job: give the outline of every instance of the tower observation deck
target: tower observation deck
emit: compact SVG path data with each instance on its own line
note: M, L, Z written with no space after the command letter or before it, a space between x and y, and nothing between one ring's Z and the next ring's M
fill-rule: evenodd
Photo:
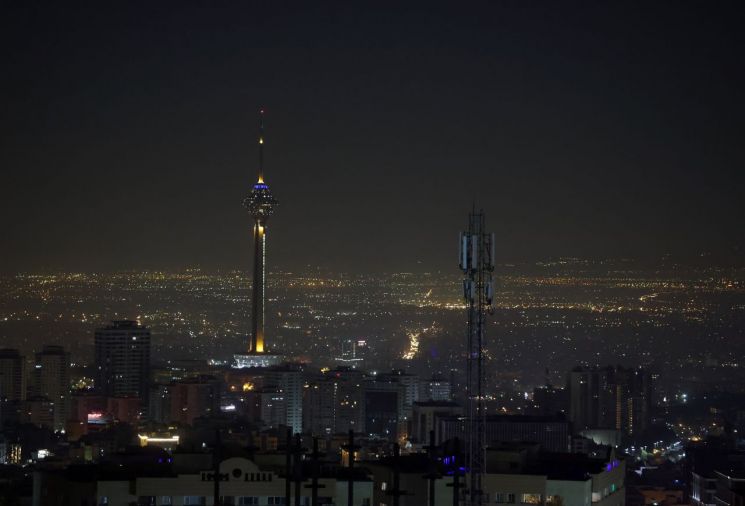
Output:
M236 367L265 367L276 364L280 361L279 355L271 353L268 349L265 339L265 301L267 221L272 214L277 203L264 179L263 150L265 140L264 133L264 109L259 111L259 163L257 181L253 186L249 195L244 199L243 204L254 220L253 230L254 248L252 297L251 330L250 341L247 352L239 353L234 356Z

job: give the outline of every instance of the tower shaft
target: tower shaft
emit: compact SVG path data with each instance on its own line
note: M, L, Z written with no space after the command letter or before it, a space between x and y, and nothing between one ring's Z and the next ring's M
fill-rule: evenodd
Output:
M249 351L256 353L264 353L265 302L266 257L266 228L264 220L256 219L254 225L254 254L253 277L252 318L252 330L250 347Z

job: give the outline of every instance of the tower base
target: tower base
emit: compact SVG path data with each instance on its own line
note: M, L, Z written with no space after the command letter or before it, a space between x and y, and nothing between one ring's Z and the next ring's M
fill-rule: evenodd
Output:
M234 363L233 368L241 369L244 368L248 368L269 367L281 364L282 362L282 356L277 354L267 353L236 353L234 356Z

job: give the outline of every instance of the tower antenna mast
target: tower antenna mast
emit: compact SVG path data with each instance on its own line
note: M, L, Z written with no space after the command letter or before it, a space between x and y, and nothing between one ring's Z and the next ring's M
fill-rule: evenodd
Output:
M467 360L467 381L466 390L467 402L466 467L468 476L466 482L467 496L466 503L470 506L479 506L484 504L483 479L485 472L485 432L486 410L484 404L484 348L486 315L491 307L493 299L492 273L494 269L495 236L485 232L485 219L483 211L476 212L475 203L469 217L468 230L460 234L460 252L459 259L460 267L465 276L463 283L463 295L468 307Z
M264 113L265 111L262 107L259 111L259 136L258 140L259 148L259 155L258 178L258 183L264 183L264 142L265 137L264 122Z

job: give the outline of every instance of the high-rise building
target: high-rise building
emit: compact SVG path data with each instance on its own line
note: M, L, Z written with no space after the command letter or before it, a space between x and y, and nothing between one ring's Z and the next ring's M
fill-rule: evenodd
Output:
M17 349L0 349L0 400L5 401L21 401L26 399L26 387L25 358L21 355Z
M150 421L157 423L167 423L170 421L171 413L171 384L157 383L151 386L149 400L148 417Z
M58 430L64 429L70 415L70 354L60 346L45 346L42 351L35 354L35 362L33 374L33 392L35 396L47 398L52 404L53 408L53 429Z
M339 367L329 373L334 377L335 387L335 433L347 433L350 429L360 433L364 428L365 421L364 404L363 373L356 369Z
M277 392L282 394L285 406L285 425L291 428L294 434L303 432L303 382L302 371L299 366L289 365L272 367L266 371L264 378L264 384L265 388L274 388Z
M303 395L303 404L304 430L314 435L346 434L350 429L360 433L364 428L364 406L363 373L351 367L340 367L309 379Z
M284 392L278 387L268 387L262 389L254 394L253 396L257 401L259 419L269 428L278 428L281 426L287 426L287 405Z
M118 421L134 425L139 421L142 407L141 401L138 397L130 396L125 396L121 397L110 397L106 398L106 409L104 415Z
M309 432L313 435L325 436L329 436L335 432L335 419L337 403L336 396L338 388L338 383L332 378L325 375L311 379L303 393L303 423L305 430Z
M364 395L365 433L390 440L396 440L400 436L406 433L407 425L405 418L405 403L406 388L395 375L379 375L364 382Z
M745 479L745 452L736 448L733 440L729 438L722 438L710 437L703 441L689 443L685 449L687 465L690 469L691 474L690 487L690 504L694 506L727 505L744 504L742 496L745 495L745 488L742 483ZM733 496L738 492L740 497Z
M149 388L150 344L151 333L149 329L135 321L121 320L95 331L95 361L96 371L95 386L100 394L109 397L125 397L134 396L140 399L143 408L148 408Z
M275 429L288 426L288 410L285 392L282 388L273 384L264 384L263 377L257 387L242 393L240 403L236 407L241 410L241 414L250 421L258 424L267 429ZM280 431L279 434L284 434L284 431ZM278 382L273 377L274 382Z
M266 245L267 223L277 203L264 179L263 155L264 137L264 111L261 109L259 125L259 161L257 181L254 185L249 196L245 198L243 204L252 216L254 223L253 231L254 247L253 279L252 294L252 326L248 353L239 353L234 356L236 367L265 367L277 364L279 360L278 356L270 352L265 340L265 298L266 276Z
M435 436L437 442L442 440L437 432L440 428L439 419L444 418L450 418L456 416L461 416L463 411L461 406L456 403L446 400L430 400L414 403L412 421L410 435L411 440L420 443L425 444L429 443L429 437L430 431L435 431Z
M630 436L643 432L649 424L651 413L651 402L653 394L651 375L642 368L627 368L619 367L589 368L576 367L569 374L567 384L569 395L569 416L574 425L575 432L590 428L612 428Z
M541 416L551 416L559 413L566 414L568 406L567 390L548 384L534 389L532 403L529 407L529 411L534 414Z
M194 378L190 378L175 382L170 385L170 422L178 422L184 424L192 425L196 418L214 415L219 412L220 400L220 382L213 376L201 376Z
M397 382L402 385L403 389L402 408L400 422L407 423L411 420L412 412L414 403L420 400L420 380L418 376L406 372L402 370L393 370L391 373L379 375L378 381L390 381Z
M29 423L38 427L54 428L55 422L55 404L45 397L37 396L30 396L24 403L24 408L21 419L25 423Z
M488 415L486 419L485 432L487 444L492 445L496 443L523 442L538 443L545 451L569 453L571 438L570 422L561 416L545 417L522 415ZM463 441L469 426L466 418L453 416L436 418L436 444L457 437Z
M25 404L26 394L26 385L25 358L15 349L0 349L0 427L9 424L20 423L23 419L24 413L27 412Z
M440 377L436 376L430 379L422 381L420 391L419 400L444 401L450 401L452 398L452 386L451 382Z
M592 369L577 367L570 372L567 379L567 390L569 394L569 417L574 425L576 431L591 427L605 427L607 418L606 407L603 402L606 385L605 377L599 369Z
M341 343L341 354L334 359L342 366L347 366L353 368L357 368L361 366L363 362L363 358L359 352L359 350L364 350L366 347L366 341L362 340L347 339Z

